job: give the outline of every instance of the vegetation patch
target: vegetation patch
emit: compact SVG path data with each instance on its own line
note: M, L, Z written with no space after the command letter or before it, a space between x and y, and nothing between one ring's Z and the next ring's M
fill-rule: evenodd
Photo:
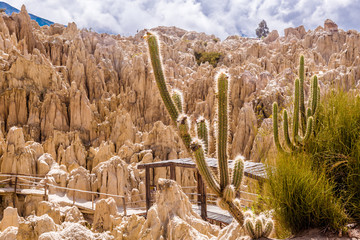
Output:
M318 170L312 168L311 159L307 154L297 154L292 156L285 154L279 154L276 160L276 168L272 168L268 173L269 179L265 189L265 201L270 208L274 210L274 217L278 225L289 230L293 233L297 233L303 230L311 228L322 228L320 229L330 228L334 230L342 230L347 223L348 219L341 202L334 196L334 184L328 180L324 171Z
M222 56L222 54L218 52L196 52L196 50L194 54L198 65L199 65L202 63L208 62L215 68L220 60Z
M327 169L327 178L335 182L336 195L346 203L346 210L351 218L360 222L360 110L360 98L353 93L349 92L333 91L326 95L319 112L317 120L319 124L315 130L315 136L305 150L311 156L314 167Z

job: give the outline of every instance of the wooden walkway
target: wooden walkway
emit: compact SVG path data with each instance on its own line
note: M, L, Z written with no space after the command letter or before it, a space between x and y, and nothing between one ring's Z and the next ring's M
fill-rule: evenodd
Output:
M194 162L191 158L184 158L182 159L168 160L155 162L151 163L142 164L138 165L138 169L152 168L161 167L177 167L192 168L196 168L196 164ZM245 176L256 180L260 180L261 181L266 179L266 170L264 165L265 164L248 161L244 161L245 165L244 170L244 174ZM206 158L206 159L208 166L214 169L217 169L218 165L218 163L217 159L213 158ZM229 160L228 163L229 168L233 169L234 162L233 160ZM170 173L171 175L171 171L170 169Z
M150 168L163 167L170 167L170 178L176 180L176 174L175 167L196 168L195 163L189 158L184 159L170 160L138 165L138 169L145 169L146 200L140 201L146 203L146 207L131 207L136 202L126 202L126 197L124 196L88 191L57 186L49 183L47 176L38 176L7 173L0 173L0 195L13 194L13 205L16 206L16 195L30 195L43 196L43 199L64 204L71 206L77 206L82 213L89 214L94 214L96 202L103 197L112 197L116 200L121 200L122 204L118 208L118 213L125 215L123 216L134 214L146 216L147 210L151 207L150 180ZM221 209L215 205L209 204L207 198L212 197L211 194L206 194L206 187L202 180L201 176L197 171L197 181L198 185L192 187L197 188L197 194L188 192L190 201L196 194L196 202L193 202L193 210L199 214L205 220L222 225L230 224L233 218L228 212ZM260 163L256 163L245 161L245 171L244 175L257 180L262 181L266 178L266 172L264 166ZM49 187L60 189L73 193L71 199L66 195L49 194ZM87 201L75 198L75 192L91 194L93 200ZM213 168L217 168L217 160L213 158L208 158L207 161L209 166ZM229 167L233 168L233 161L229 161Z
M208 204L207 198L211 195L215 197L217 196L206 193L206 187L199 172L196 170L197 186L192 186L197 188L196 199L197 199L194 208L204 220L221 224L230 224L232 220L232 216L230 216L228 212L221 209L215 205ZM177 181L176 180L176 167L189 168L196 168L196 164L189 158L184 158L182 159L168 160L142 164L138 164L137 169L145 169L146 206L146 211L150 208L153 201L151 191L156 188L156 183L154 183L154 172L155 168L164 167L170 167L170 179ZM265 166L261 163L257 163L249 161L244 161L244 175L261 183L266 179L266 171ZM209 167L213 168L216 172L218 165L218 161L214 158L207 158L206 160ZM229 160L228 164L229 168L233 168L234 164L234 160ZM240 191L240 193L255 195L255 194ZM152 178L151 174L150 169L152 169ZM242 201L247 199L240 198Z

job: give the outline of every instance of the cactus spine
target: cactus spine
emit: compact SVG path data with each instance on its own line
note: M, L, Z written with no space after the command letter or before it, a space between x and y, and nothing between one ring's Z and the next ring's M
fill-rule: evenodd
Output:
M238 221L241 226L244 222L244 217L239 205L238 201L234 199L235 193L240 187L243 173L244 165L243 158L238 158L235 162L235 166L232 175L232 184L230 184L230 180L228 166L228 151L227 147L228 135L228 103L229 79L228 75L222 72L216 77L217 97L218 102L217 105L218 112L217 113L217 150L219 173L219 181L207 164L205 156L208 146L208 128L206 122L200 119L197 125L197 138L191 137L187 121L187 117L183 115L179 115L180 109L175 96L170 97L165 81L160 58L159 47L157 37L148 32L145 38L148 44L150 58L152 65L155 78L160 94L173 122L178 128L180 136L188 151L192 156L196 163L198 169L211 191L215 193L218 197L218 203L220 207L229 211L234 218Z
M288 130L289 126L288 115L286 110L284 110L283 122L284 132L284 136L286 145L290 152L296 151L303 147L309 140L313 131L314 119L316 115L319 104L320 98L320 89L318 83L317 76L315 75L312 80L310 85L311 89L310 98L308 102L309 107L305 110L304 93L304 58L303 56L300 57L299 78L295 80L294 95L294 101L292 123L292 141L291 141ZM286 152L280 143L278 129L278 106L276 102L274 102L273 107L273 124L274 138L275 144L279 152ZM299 135L299 124L301 127L301 135Z

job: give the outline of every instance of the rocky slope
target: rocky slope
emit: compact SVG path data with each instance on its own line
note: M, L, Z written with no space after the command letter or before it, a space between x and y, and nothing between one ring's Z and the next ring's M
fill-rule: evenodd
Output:
M78 29L75 23L69 23L67 27L58 24L40 27L28 15L26 9L22 6L21 13L9 16L1 12L0 20L0 172L47 175L50 183L59 186L119 195L126 195L127 201L144 200L144 172L137 169L137 164L187 156L176 132L169 124L170 120L162 103L152 76L143 35L145 29L134 36L128 37L100 34L84 29ZM193 120L202 115L214 124L214 76L218 70L226 68L231 75L231 132L230 137L231 157L241 154L255 161L261 161L273 147L271 132L272 124L270 117L272 101L278 101L280 107L289 106L300 55L304 54L307 80L316 73L319 78L322 92L334 86L348 90L359 87L360 71L360 35L356 30L343 31L328 19L322 27L306 31L303 26L285 29L285 36L281 37L275 30L265 39L254 39L230 36L223 41L203 33L190 32L173 27L159 27L151 30L159 34L162 44L162 55L168 82L171 87L180 89L184 94L185 108ZM194 52L221 52L220 61L215 68L207 62L198 66ZM20 216L27 217L33 211L37 211L36 199L27 198L18 210ZM183 185L194 185L194 175L192 171L179 171L177 181ZM155 181L161 177L165 177L170 174L164 169L156 172ZM75 193L75 199L91 199L91 195ZM3 209L12 204L8 198L2 198L1 205ZM73 191L62 190L62 194L72 197ZM214 141L210 145L210 153L214 152ZM50 188L51 193L60 192L56 189ZM306 95L310 91L306 85Z

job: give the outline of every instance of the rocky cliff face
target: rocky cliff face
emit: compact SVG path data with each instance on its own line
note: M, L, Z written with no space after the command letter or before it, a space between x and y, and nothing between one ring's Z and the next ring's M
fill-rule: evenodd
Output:
M24 6L20 13L9 16L4 13L0 13L0 172L48 175L50 183L60 186L127 196L127 200L139 201L144 199L144 173L135 167L139 163L186 157L186 153L175 130L171 126L154 82L148 59L143 30L134 36L128 37L100 34L84 29L78 29L75 23L69 23L67 27L58 24L40 27L30 19ZM214 123L214 76L219 69L227 68L231 76L230 112L231 118L230 150L231 157L240 154L259 162L273 147L271 133L272 123L270 118L272 101L277 101L281 107L288 106L293 89L293 83L297 73L299 55L304 54L307 80L316 73L319 77L322 93L334 85L346 89L359 88L360 70L360 34L355 30L342 31L331 20L327 20L324 26L306 32L303 26L286 29L283 38L274 30L263 40L230 36L223 41L203 33L190 32L173 27L159 27L151 30L159 34L162 45L162 56L168 83L171 87L180 89L184 94L186 112L195 120L200 114ZM221 57L216 68L207 62L198 66L194 52L221 52ZM178 172L178 181L185 185L194 185L194 173ZM156 172L156 180L169 174L164 169ZM75 198L92 199L88 194L75 194ZM214 142L210 141L210 154L215 152ZM30 208L20 210L21 214L30 213ZM6 200L1 204L5 207L11 202ZM62 192L72 198L73 192ZM310 91L306 85L306 95ZM50 188L50 192L60 191Z

